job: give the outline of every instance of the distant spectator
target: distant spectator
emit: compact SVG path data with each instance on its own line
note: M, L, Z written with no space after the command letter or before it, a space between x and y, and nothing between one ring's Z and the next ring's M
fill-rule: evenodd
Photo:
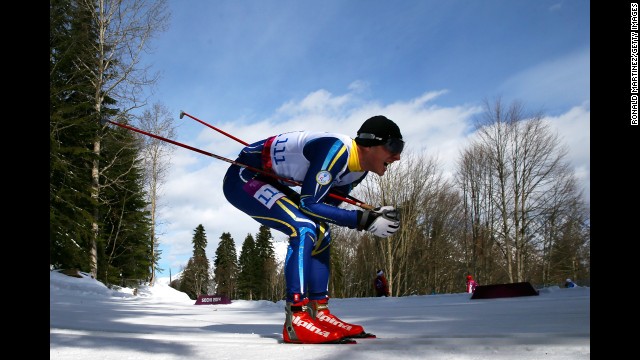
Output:
M466 292L469 293L473 293L475 290L477 285L478 285L471 275L467 275L466 286Z
M564 285L565 288L572 288L578 286L569 278L567 278Z
M376 292L376 296L379 297L383 296L387 297L390 296L387 279L385 278L383 270L379 270L378 269L376 278L374 280L374 287Z

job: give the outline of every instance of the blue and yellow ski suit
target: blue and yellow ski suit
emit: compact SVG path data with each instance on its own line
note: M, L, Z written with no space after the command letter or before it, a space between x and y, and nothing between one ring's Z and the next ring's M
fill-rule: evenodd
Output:
M281 134L248 145L241 152L235 162L270 172L280 177L293 180L300 184L298 193L295 185L234 164L229 167L225 175L223 186L224 195L230 203L262 224L289 236L289 244L285 260L286 300L295 303L307 297L311 300L319 300L328 296L331 238L328 223L357 229L359 210L351 210L338 207L341 201L328 196L330 189L345 197L367 174L361 167L355 142L349 136L332 133L300 131Z

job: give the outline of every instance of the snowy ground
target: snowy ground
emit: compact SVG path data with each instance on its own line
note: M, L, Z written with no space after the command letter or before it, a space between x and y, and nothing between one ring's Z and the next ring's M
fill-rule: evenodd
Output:
M330 299L331 311L346 321L363 325L366 331L377 334L377 339L360 339L354 345L302 345L282 343L282 326L284 319L284 302L254 301L235 301L227 305L197 305L185 295L163 284L142 288L135 297L130 289L114 291L89 277L75 278L52 271L50 285L50 359L123 359L214 359L218 360L265 359L385 359L510 359L590 359L590 287L566 289L556 287L541 289L539 296L474 300L466 293L401 297Z

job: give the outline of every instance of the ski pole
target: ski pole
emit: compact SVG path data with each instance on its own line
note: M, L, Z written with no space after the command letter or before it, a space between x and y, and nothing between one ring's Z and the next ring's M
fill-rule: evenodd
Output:
M180 115L179 118L182 119L185 115L195 120L208 127L225 135L233 139L246 146L250 144L241 140L234 136L215 127L183 111L180 111Z
M291 179L284 178L273 173L244 164L194 147L169 139L144 131L128 125L109 120L106 121L117 126L137 132L184 148L224 161L270 177L287 182L297 186L301 186L301 183ZM374 207L362 202L346 198L333 193L329 193L328 196L371 211Z
M202 124L210 128L231 138L246 146L250 144L232 135L201 120L181 110L179 117L181 120L185 115L190 118L201 123ZM357 203L364 203L359 200L351 195L339 193L338 197L339 196L348 198L352 200ZM333 193L337 192L333 189ZM330 194L332 193L330 190Z

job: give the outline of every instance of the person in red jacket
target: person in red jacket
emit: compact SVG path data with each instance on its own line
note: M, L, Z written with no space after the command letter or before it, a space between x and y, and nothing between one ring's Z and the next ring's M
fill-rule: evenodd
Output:
M383 296L387 297L390 296L387 279L385 278L383 270L379 270L378 269L376 278L374 280L374 287L376 292L376 296L379 297Z
M473 278L471 275L467 275L466 288L466 292L468 293L472 293L475 291L477 284L477 283Z

